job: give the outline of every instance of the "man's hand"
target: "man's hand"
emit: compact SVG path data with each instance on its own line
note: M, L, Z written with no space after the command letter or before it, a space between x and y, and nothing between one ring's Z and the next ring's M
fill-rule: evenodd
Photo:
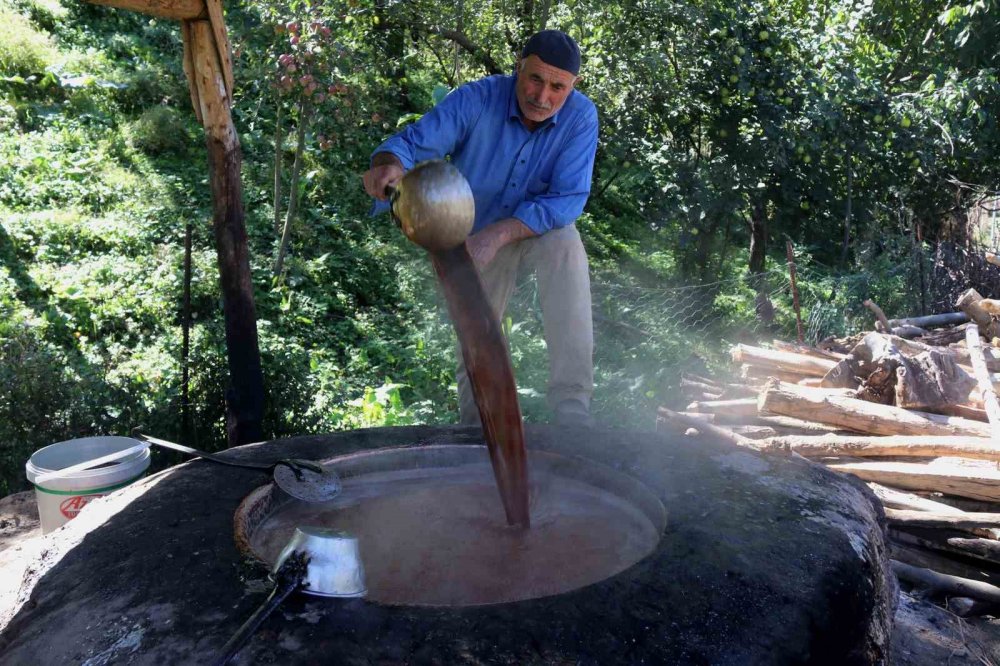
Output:
M535 233L516 218L506 218L488 226L467 238L466 243L467 250L478 268L483 269L493 260L500 249L509 243L535 236Z
M478 269L483 269L491 262L502 245L499 242L499 237L495 234L489 233L490 226L479 232L468 237L466 241L467 251Z
M365 190L370 196L383 201L387 199L385 191L387 186L395 187L404 174L404 170L400 161L396 156L390 153L377 153L372 161L372 168L362 175Z

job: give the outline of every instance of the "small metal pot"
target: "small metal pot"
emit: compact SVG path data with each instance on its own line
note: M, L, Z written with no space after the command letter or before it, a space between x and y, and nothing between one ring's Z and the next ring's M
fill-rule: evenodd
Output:
M296 528L293 536L278 556L272 571L276 573L293 553L303 553L308 561L307 571L300 590L307 594L328 597L363 597L367 592L364 571L360 556L357 538L340 530L328 528L306 526Z
M431 160L419 164L404 175L391 195L392 216L396 219L405 235L412 241L432 252L441 252L453 249L465 242L472 228L475 215L475 202L469 183L457 168L445 160Z
M356 538L340 530L316 527L297 527L292 538L279 555L273 568L271 577L275 585L268 597L228 641L213 664L217 666L227 666L257 629L290 594L297 590L307 594L328 597L362 597L367 591Z

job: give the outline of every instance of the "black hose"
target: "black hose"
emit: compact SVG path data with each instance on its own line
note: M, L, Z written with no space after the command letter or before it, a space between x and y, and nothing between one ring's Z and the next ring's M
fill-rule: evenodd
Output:
M308 560L304 552L296 552L290 555L275 574L275 586L269 596L253 614L244 623L225 645L218 659L214 662L215 666L224 666L231 661L269 615L295 590L300 587L306 575Z

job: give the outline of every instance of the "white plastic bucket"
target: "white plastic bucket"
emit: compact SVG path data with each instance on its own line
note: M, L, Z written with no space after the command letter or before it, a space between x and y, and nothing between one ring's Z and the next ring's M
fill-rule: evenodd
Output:
M35 484L36 479L45 474L133 447L142 442L127 437L99 436L65 441L50 445L38 450L31 456L26 465L27 478L34 485L41 526L44 533L49 533L74 518L89 501L101 497L130 484L144 475L150 464L150 453L147 447L106 466L74 472L44 481L42 485Z

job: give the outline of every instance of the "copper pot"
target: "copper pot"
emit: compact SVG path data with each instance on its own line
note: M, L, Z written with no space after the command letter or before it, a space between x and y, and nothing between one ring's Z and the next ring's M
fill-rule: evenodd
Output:
M432 160L420 163L404 175L392 193L391 200L392 215L399 224L404 234L413 242L432 252L441 252L453 249L464 242L472 229L475 213L474 198L468 182L458 169L450 163L443 160Z

